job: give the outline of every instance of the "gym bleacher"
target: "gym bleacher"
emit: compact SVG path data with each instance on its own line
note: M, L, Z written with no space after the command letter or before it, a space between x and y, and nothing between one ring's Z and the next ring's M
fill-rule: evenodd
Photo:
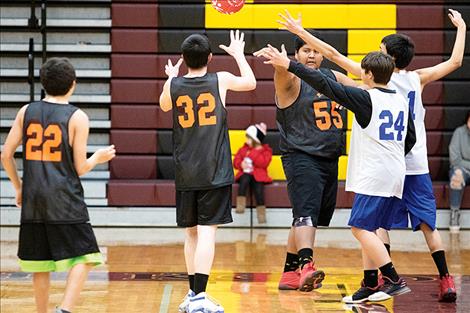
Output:
M287 213L290 206L278 148L279 134L275 121L273 69L250 54L269 43L278 46L284 42L289 53L293 55L293 36L285 31L279 31L275 22L275 15L287 8L293 13L303 11L304 27L315 27L327 41L341 52L358 60L369 51L378 49L382 36L397 32L409 35L416 43L416 56L409 69L433 65L448 58L452 50L456 30L447 18L446 9L450 7L459 10L466 20L470 20L470 5L459 1L451 6L444 1L434 0L416 1L400 1L397 5L382 1L327 1L302 0L290 1L255 0L244 5L247 13L228 16L219 14L203 1L143 0L121 0L117 1L70 1L71 5L61 1L50 1L48 56L69 56L77 68L79 87L73 102L86 110L91 119L90 152L97 147L111 143L116 145L118 155L108 167L102 166L83 179L88 203L93 207L92 214L107 206L108 214L120 214L129 207L147 208L146 213L170 212L175 203L174 176L171 132L173 115L161 111L158 106L158 99L165 81L164 66L169 58L176 62L180 55L180 43L193 32L206 33L211 41L214 57L209 66L210 71L227 70L238 73L235 61L220 50L217 45L229 42L228 27L241 28L245 33L247 59L255 72L258 82L256 91L227 95L227 105L232 151L234 155L244 141L244 129L254 123L265 122L268 127L267 143L273 148L274 156L268 173L276 180L266 187L266 205L268 209L268 226L278 226L283 223L269 224L270 218L288 215L276 215L276 209ZM445 227L448 209L448 145L454 129L463 124L466 112L470 107L470 32L468 32L463 67L442 80L431 84L425 88L423 100L427 110L426 119L429 165L439 211L440 225ZM27 23L29 2L2 1L2 60L1 139L2 145L17 110L28 101L26 77L28 27ZM353 195L344 191L347 162L347 148L340 161L338 200L337 207L346 210L351 207ZM2 208L13 204L12 191L2 171ZM468 187L461 208L470 210L470 187ZM462 227L470 227L470 215L465 212ZM349 140L352 116L349 112L346 135ZM130 216L126 213L119 223L123 225ZM175 224L173 216L165 225ZM333 226L344 227L344 223L335 222ZM325 60L325 65L340 70ZM233 191L234 198L238 187L235 183ZM4 6L12 13L4 13ZM38 56L36 68L41 64ZM183 65L180 74L186 72ZM95 215L105 219L107 215ZM139 217L130 217L135 222Z

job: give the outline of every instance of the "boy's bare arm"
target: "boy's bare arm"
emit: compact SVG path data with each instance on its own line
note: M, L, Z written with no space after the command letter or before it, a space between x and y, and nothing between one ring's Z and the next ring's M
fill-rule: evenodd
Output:
M73 135L72 143L74 163L75 168L78 175L81 176L92 170L96 165L107 162L115 157L115 153L116 153L114 145L109 146L98 150L89 158L87 158L87 143L89 132L89 120L87 115L82 110L77 110L72 116L69 123L69 133Z
M163 111L166 112L170 111L172 108L171 92L170 89L171 85L171 81L173 78L178 76L179 71L179 67L181 66L183 59L180 58L174 66L169 58L167 65L165 67L165 72L168 77L164 85L163 90L160 96L159 101L160 106Z
M296 76L289 72L284 68L277 66L273 66L274 70L274 80L275 90L276 94L277 106L282 109L288 107L294 102L300 91L300 79ZM257 51L253 53L254 56L259 57L263 57L265 53L267 53L271 46L268 44L268 48L264 48ZM283 43L281 46L281 53L287 57L287 52Z
M1 161L6 172L15 189L16 193L16 205L21 208L21 195L22 183L17 171L17 168L14 156L16 149L22 144L23 134L23 124L24 116L27 106L27 105L21 108L16 117L12 127L8 135L4 145L3 150L1 154Z
M239 32L239 30L234 31L230 30L230 37L231 41L229 46L222 45L218 46L234 58L240 71L240 76L233 75L232 73L226 72L219 72L217 73L219 80L220 91L221 95L225 95L226 90L241 91L249 91L256 88L256 79L252 69L248 63L244 54L244 48L245 44L244 39L244 33Z
M297 19L294 19L286 9L285 11L285 15L279 14L281 18L278 22L285 29L298 36L303 40L310 46L321 53L323 56L344 69L349 72L358 77L360 77L361 73L361 67L359 63L350 59L343 55L333 47L312 35L302 27L301 14L299 13Z
M448 15L451 21L457 28L457 33L452 53L450 59L446 61L431 67L416 70L420 78L422 88L429 83L440 79L459 68L462 64L464 53L465 45L466 29L466 25L459 12L451 9Z

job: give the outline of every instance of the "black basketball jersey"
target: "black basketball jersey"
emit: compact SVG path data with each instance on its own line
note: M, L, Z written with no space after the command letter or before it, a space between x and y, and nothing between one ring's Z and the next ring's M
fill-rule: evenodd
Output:
M202 190L216 188L232 184L234 179L232 165L227 122L227 112L220 97L218 85L218 78L216 73L208 73L204 76L192 78L178 77L172 79L170 88L173 107L173 141L175 168L175 182L177 190Z
M301 80L300 92L294 103L290 106L284 109L277 108L276 117L277 124L280 132L280 149L282 153L288 153L294 151L301 151L311 155L334 159L339 157L342 153L345 145L344 133L344 129L346 118L346 110L336 111L336 103L326 97ZM334 73L328 69L319 69L326 75L336 80Z
M69 143L68 124L72 115L78 108L68 104L59 104L41 101L29 104L25 113L23 127L23 188L22 192L23 200L21 214L21 222L62 223L76 223L87 222L89 219L81 183L73 164L73 150Z

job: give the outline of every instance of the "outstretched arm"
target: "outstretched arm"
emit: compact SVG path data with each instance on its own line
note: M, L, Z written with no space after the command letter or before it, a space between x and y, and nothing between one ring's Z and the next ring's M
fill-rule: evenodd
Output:
M221 94L223 95L226 90L241 91L249 91L256 88L256 79L253 72L244 55L244 48L245 44L244 39L244 33L237 30L235 32L231 29L230 34L231 41L229 46L222 45L218 46L225 51L235 59L240 71L240 76L236 76L228 72L218 72L219 84L221 88Z
M320 52L322 55L334 63L356 76L360 77L361 73L361 67L359 63L350 59L343 55L333 47L317 38L311 34L302 27L301 18L300 12L297 19L294 19L286 9L285 11L285 15L279 14L282 20L278 20L279 24L283 25L283 29L286 29L292 33L298 36L313 48Z
M179 72L179 68L182 63L183 59L180 58L174 66L169 58L167 65L165 65L165 72L168 77L164 85L163 90L160 96L159 101L160 106L163 111L166 112L170 111L172 107L171 94L170 90L171 84L171 80L175 77L177 77Z
M422 88L429 83L440 79L459 68L462 64L464 53L465 46L466 26L465 22L458 11L450 9L450 13L448 15L451 21L457 28L457 33L452 53L450 59L446 61L431 67L416 70L420 78Z
M273 65L274 71L274 82L277 102L277 106L282 109L290 106L295 99L298 95L300 88L299 78L293 74L287 71L287 69L282 67ZM269 46L253 53L254 56L259 57L263 57L265 53L267 53L271 46ZM281 46L281 54L287 58L287 52L283 43Z
M285 68L292 73L332 100L352 111L355 115L356 119L363 129L369 124L372 114L372 104L370 96L368 92L360 88L345 86L326 76L318 70L311 69L300 63L292 61L273 47L268 45L269 48L263 56L269 60L264 63Z

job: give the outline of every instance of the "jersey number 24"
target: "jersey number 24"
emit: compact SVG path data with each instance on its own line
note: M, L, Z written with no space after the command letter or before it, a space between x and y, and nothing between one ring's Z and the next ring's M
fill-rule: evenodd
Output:
M379 136L380 140L393 140L402 141L403 137L402 133L405 129L404 124L404 112L402 111L399 112L397 117L395 120L391 111L387 110L383 110L379 116L380 120L383 121L379 128Z

